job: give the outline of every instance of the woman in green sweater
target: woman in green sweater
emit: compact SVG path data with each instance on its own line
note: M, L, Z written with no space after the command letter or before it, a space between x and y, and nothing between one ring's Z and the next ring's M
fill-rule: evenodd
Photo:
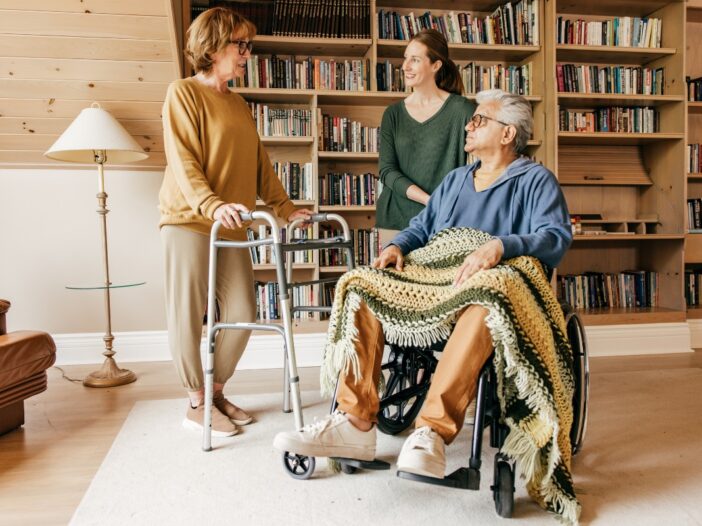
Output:
M463 97L463 86L457 66L448 56L448 44L443 34L430 28L416 34L406 48L402 67L406 84L414 90L407 98L388 107L382 115L379 172L383 188L376 207L376 225L379 230L381 246L388 244L397 232L408 226L410 219L423 210L431 194L450 171L466 163L465 142L465 126L474 113L475 105Z

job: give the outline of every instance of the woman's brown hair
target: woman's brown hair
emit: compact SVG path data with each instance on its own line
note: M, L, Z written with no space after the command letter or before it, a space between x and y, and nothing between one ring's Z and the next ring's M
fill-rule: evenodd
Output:
M222 7L214 7L200 14L192 23L187 31L185 53L188 60L192 65L196 72L208 73L212 68L214 61L214 54L223 49L228 45L233 35L244 33L247 39L252 40L256 34L256 27L252 22L231 9Z
M440 60L442 65L435 75L435 80L438 87L451 93L462 95L464 91L463 83L457 65L448 57L448 44L444 36L438 31L434 29L423 29L413 36L411 41L416 41L424 45L427 49L427 55L431 63Z

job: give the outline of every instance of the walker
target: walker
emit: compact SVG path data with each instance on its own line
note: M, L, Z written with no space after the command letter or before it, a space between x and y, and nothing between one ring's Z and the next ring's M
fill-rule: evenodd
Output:
M332 307L318 306L294 306L289 294L292 289L301 286L335 282L338 278L328 278L303 282L292 282L292 254L297 251L342 248L346 250L348 270L354 269L353 243L348 224L341 215L329 213L313 214L309 220L296 219L287 226L286 244L281 242L278 223L272 214L262 211L254 211L250 213L239 213L242 221L263 220L271 227L271 238L242 241L226 241L217 239L222 222L216 221L212 226L210 238L207 319L207 344L206 351L204 424L202 450L211 451L211 413L212 409L215 342L216 336L220 330L261 330L280 334L284 342L284 387L283 412L291 412L291 398L296 429L300 430L304 426L301 403L298 372L292 332L292 313L297 312L330 312ZM219 248L247 249L271 244L275 260L282 327L274 323L215 322L215 302L217 258ZM302 223L318 223L336 221L343 230L343 235L325 239L291 239L290 234ZM315 457L304 457L286 452L283 456L283 462L290 475L296 478L308 478L315 469Z

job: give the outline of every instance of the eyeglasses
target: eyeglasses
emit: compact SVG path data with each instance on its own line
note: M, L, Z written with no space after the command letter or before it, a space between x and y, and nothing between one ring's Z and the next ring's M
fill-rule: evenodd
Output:
M482 114L475 113L468 122L472 123L475 128L479 128L484 122L491 120L496 122L504 126L508 126L510 125L504 122Z
M238 46L238 50L240 55L244 55L247 49L250 53L253 48L253 41L237 40L230 40L229 43L231 44L235 44Z

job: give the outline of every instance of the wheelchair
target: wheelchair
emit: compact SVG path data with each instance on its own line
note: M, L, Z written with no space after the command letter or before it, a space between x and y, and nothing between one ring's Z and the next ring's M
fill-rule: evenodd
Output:
M480 485L481 452L484 428L489 427L490 446L499 450L494 457L494 482L491 488L497 514L507 519L513 515L515 466L500 450L509 431L502 421L496 386L496 376L490 358L483 367L479 377L469 466L460 468L443 479L422 476L398 471L399 478L462 489L478 490ZM387 434L396 435L408 428L414 421L428 392L432 376L438 363L435 353L442 350L442 345L431 348L402 347L391 345L389 359L382 367L385 384L378 415L378 429ZM589 371L587 345L583 325L577 313L568 304L561 304L566 323L567 335L573 351L574 381L573 408L573 422L570 432L572 453L576 454L582 447L586 430L588 405ZM363 464L351 465L342 463L342 470L350 474Z

